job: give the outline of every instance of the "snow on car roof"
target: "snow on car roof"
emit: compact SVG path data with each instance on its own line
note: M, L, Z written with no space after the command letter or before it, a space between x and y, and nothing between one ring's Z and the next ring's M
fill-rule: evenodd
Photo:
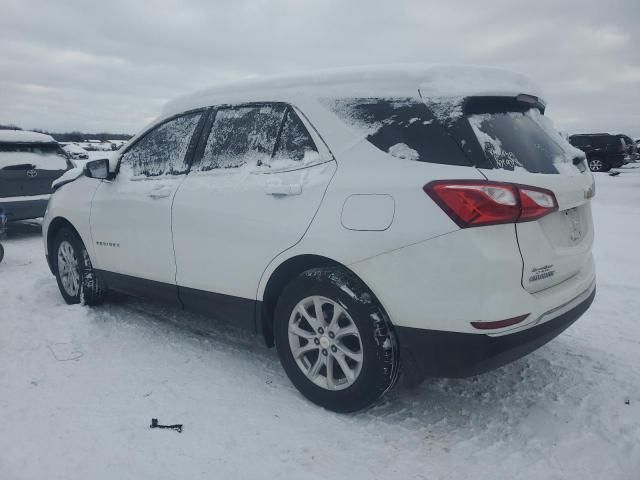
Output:
M0 130L0 142L21 143L51 143L56 141L49 135L36 132L19 130Z
M418 96L418 90L423 97L462 97L476 95L512 96L523 93L543 98L538 87L525 76L497 68L459 65L437 65L409 64L405 65L378 65L335 69L288 75L252 77L229 83L222 84L181 97L168 103L162 112L165 116L204 106L219 104L258 101L290 101L304 97L344 97L357 95L361 97L390 96Z

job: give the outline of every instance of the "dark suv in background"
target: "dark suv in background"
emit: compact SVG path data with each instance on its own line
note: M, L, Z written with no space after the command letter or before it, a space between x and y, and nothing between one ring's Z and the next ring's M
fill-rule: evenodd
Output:
M608 171L612 168L617 168L625 165L625 158L627 154L627 148L623 139L618 135L614 135L602 133L596 134L577 134L569 137L569 142L575 147L585 152L589 167L594 172L604 172Z
M15 130L0 130L0 215L4 215L8 221L31 219L44 216L47 205L52 190L51 183L73 167L67 155L60 146L51 136L35 132Z

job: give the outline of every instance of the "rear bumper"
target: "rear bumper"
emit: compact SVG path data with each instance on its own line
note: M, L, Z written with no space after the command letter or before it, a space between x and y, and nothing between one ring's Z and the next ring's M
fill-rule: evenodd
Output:
M400 346L402 366L406 384L410 386L418 384L427 377L468 377L492 370L511 362L532 352L556 337L578 319L589 307L593 301L596 291L594 286L592 291L587 297L569 310L550 320L527 329L500 336L431 330L406 327L396 327L396 332Z
M0 213L4 213L7 217L8 221L13 221L30 219L43 217L45 213L50 195L39 195L32 199L24 197L0 198Z

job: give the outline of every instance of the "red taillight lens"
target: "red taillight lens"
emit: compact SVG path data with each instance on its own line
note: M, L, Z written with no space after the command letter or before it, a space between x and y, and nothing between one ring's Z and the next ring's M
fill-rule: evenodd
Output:
M500 182L465 180L433 181L422 188L450 217L461 228L531 221L539 218L557 209L557 203L554 195L551 191L539 188Z
M518 221L523 222L536 220L554 211L558 208L554 194L548 190L531 187L522 186L518 186L522 211Z

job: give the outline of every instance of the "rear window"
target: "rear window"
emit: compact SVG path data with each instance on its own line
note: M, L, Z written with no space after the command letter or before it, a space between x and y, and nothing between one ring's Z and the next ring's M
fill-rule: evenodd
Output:
M471 164L459 146L439 123L426 105L418 100L410 98L349 98L345 99L322 99L322 103L343 121L361 133L366 140L379 149L398 159L454 165L470 166Z
M510 170L523 169L532 173L554 174L559 173L559 169L572 164L572 160L577 156L571 145L556 132L549 120L545 117L535 107L523 112L512 112L477 114L469 115L468 120L486 158L493 168Z
M57 143L34 143L12 142L0 142L0 152L23 153L50 154L57 154L65 156L65 153Z
M429 100L428 105L420 100L412 98L356 98L321 100L321 102L346 123L360 131L364 138L379 149L394 157L415 161L493 169L515 170L520 169L533 173L555 174L575 169L573 159L585 155L572 146L555 130L550 120L545 117L538 108L509 98L495 97L471 97L465 100L460 99L456 102Z

